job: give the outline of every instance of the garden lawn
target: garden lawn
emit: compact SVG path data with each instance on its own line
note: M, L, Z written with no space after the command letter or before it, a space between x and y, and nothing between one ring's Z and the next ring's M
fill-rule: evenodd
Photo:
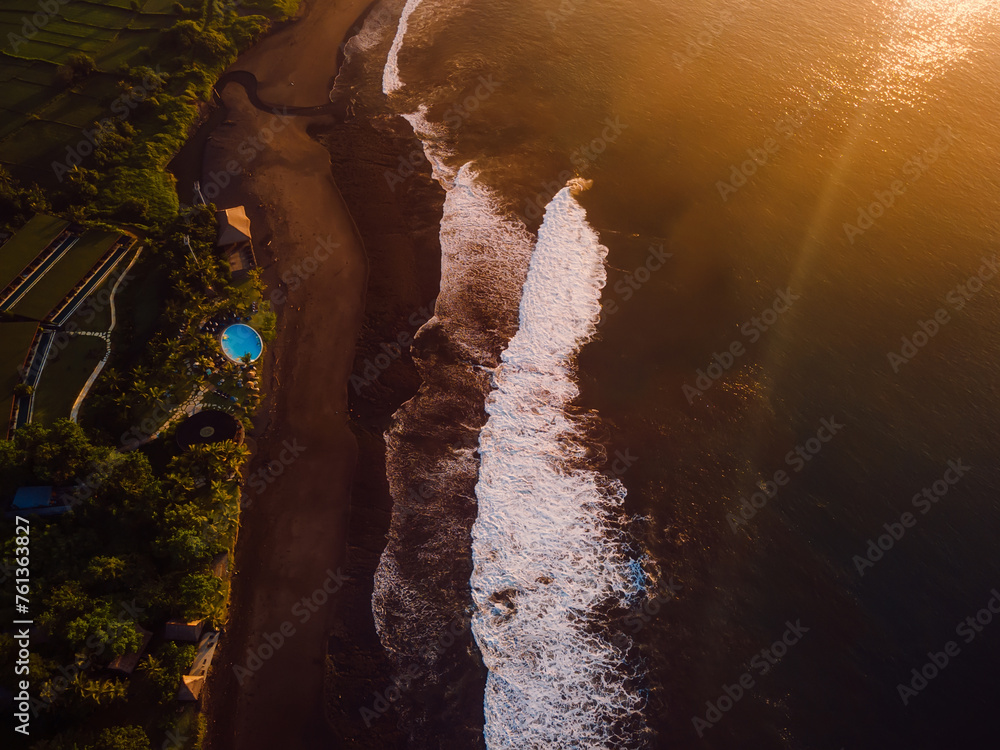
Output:
M69 417L74 401L105 354L107 349L104 340L98 337L74 335L62 337L56 336L52 350L59 352L50 358L43 371L35 391L32 421L48 426L58 419Z

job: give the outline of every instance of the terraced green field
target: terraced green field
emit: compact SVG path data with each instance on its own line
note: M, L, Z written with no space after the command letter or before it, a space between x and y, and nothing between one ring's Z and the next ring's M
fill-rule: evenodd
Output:
M69 222L57 217L40 214L34 217L0 248L0 290L17 277L21 270L30 262L56 237L68 226Z
M49 16L32 0L6 0L0 14L0 161L19 177L50 185L56 178L50 164L65 159L65 146L79 143L83 129L112 114L109 107L119 94L115 74L123 65L155 65L150 52L158 43L161 32L179 20L172 12L173 0L148 0L139 12L131 9L129 0L92 1L76 0L59 5L57 14ZM81 51L94 58L99 72L67 89L57 78L58 68Z
M95 230L88 230L80 240L69 251L13 308L14 313L34 318L43 319L75 288L77 284L108 250L120 235L114 232Z

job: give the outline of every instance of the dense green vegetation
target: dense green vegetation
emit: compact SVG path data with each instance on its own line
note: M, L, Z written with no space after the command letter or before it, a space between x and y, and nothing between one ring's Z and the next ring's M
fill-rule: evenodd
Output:
M148 2L142 9L81 1L65 5L51 0L55 14L43 14L47 22L24 29L21 18L39 11L26 0L14 0L25 7L0 10L0 35L8 41L0 57L0 107L6 123L0 131L0 161L8 171L0 174L0 207L24 219L33 210L51 209L76 219L97 218L150 228L170 219L178 209L177 196L165 167L189 135L211 93L213 82L238 54L261 36L271 22L266 15L248 14L257 9L277 19L288 15L296 4L290 0L271 0L249 4L203 0L194 4ZM12 184L11 173L21 181Z
M234 413L249 426L249 417L259 404L260 395L235 387L241 373L239 366L225 361L219 366L212 358L223 359L217 336L199 331L201 323L218 315L250 316L252 304L262 298L263 285L257 272L240 284L233 283L227 262L216 249L217 224L211 207L196 207L179 216L163 229L155 252L145 255L131 274L136 280L122 291L118 325L112 341L112 356L84 405L80 421L100 431L104 440L125 444L141 440L161 426L168 411L206 385L205 370L213 369L212 385L222 378L223 389L240 397ZM263 306L253 322L265 329L273 324L273 315Z
M178 713L173 698L194 654L155 637L139 671L125 682L104 671L110 659L141 646L141 628L158 634L167 618L206 619L215 626L224 623L229 581L217 571L218 557L232 550L239 518L239 470L249 455L246 448L229 442L180 450L172 439L173 424L155 441L147 442L181 402L203 384L205 375L189 365L221 354L216 337L199 331L202 322L215 315L247 316L263 291L258 273L234 286L227 262L214 244L218 229L213 206L191 208L159 229L141 266L133 270L128 304L120 306L111 359L86 402L82 427L67 420L40 419L15 432L11 441L0 441L0 503L6 508L17 486L53 485L73 504L72 513L32 524L32 549L42 551L32 558L32 594L47 641L33 650L32 693L39 701L40 723L50 741L37 745L39 750L113 747L107 742L161 742L161 737L182 736L176 722L185 723L185 747L196 747L198 732L191 707ZM36 399L36 411L56 413L40 395L54 377L65 377L56 358L45 370ZM232 388L241 395L235 413L247 422L261 396ZM235 380L243 370L231 362L218 369L216 376ZM13 659L13 640L0 636L0 661ZM11 528L5 526L4 561L13 558ZM122 724L120 737L96 732L109 724ZM264 324L272 314L262 309L256 315ZM14 669L5 667L3 680L10 684ZM85 346L89 336L69 340ZM74 678L63 685L66 669Z
M90 439L79 426L63 419L48 429L33 423L17 431L11 441L0 441L0 485L9 495L13 487L36 484L57 486L74 510L49 521L32 523L32 600L41 603L37 619L48 638L32 647L31 686L40 716L38 726L65 742L38 747L72 747L69 741L88 743L95 728L121 717L149 717L158 721L141 729L152 738L172 728L162 723L178 717L174 710L153 710L172 702L180 678L191 662L192 650L156 639L139 672L126 682L112 678L103 669L112 657L136 651L142 642L142 628L157 633L171 616L220 623L225 615L226 583L213 573L213 558L229 551L237 527L239 504L237 471L248 451L230 442L198 447L169 458L159 476L143 451L123 452ZM0 655L6 663L2 677L12 688L14 645L10 635L0 636ZM4 559L13 558L13 539L4 541ZM9 602L3 615L13 620Z
M249 317L267 341L273 336L274 317L263 300L259 273L235 282L218 247L214 206L182 210L166 166L201 119L218 75L275 20L289 16L298 0L184 0L51 1L44 23L25 30L21 18L38 12L36 0L10 0L0 14L0 150L0 226L13 231L41 211L100 230L127 226L146 248L118 294L111 357L84 404L79 425L57 417L66 399L40 397L49 383L44 374L35 397L44 419L17 430L9 441L0 440L0 502L5 508L19 486L53 485L73 504L71 513L31 521L32 612L39 627L32 640L31 691L39 715L32 722L33 750L150 750L154 747L198 748L204 724L193 705L179 709L173 696L194 655L193 648L163 641L162 628L168 618L206 619L215 627L225 622L229 583L219 559L232 550L239 520L239 470L248 457L247 449L229 442L181 451L172 439L176 406L209 385L237 397L217 403L247 423L261 396L244 383L245 368L221 360L217 337L201 332L204 321L219 316ZM136 671L127 680L107 672L108 662L141 647L147 631L153 634ZM0 634L1 683L12 689L14 640ZM14 547L11 524L4 526L1 576L9 576ZM10 601L2 603L0 615L13 620Z

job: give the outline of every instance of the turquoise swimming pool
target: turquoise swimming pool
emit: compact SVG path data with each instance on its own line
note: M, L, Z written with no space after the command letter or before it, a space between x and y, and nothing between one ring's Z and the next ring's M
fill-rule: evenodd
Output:
M252 362L258 359L263 351L263 342L259 334L251 327L244 324L234 324L223 330L221 337L221 347L226 356L234 362L241 361L245 355L249 355Z

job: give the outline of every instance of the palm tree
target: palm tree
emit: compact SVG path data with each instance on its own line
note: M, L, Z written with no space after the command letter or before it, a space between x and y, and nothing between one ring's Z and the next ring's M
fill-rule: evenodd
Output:
M138 669L145 673L152 681L157 682L167 674L166 669L160 660L150 654L138 665Z
M173 472L166 475L166 479L168 483L174 485L175 488L183 492L193 492L196 488L196 484L194 478L190 475L184 472Z
M237 444L232 441L225 441L210 446L209 454L214 462L221 466L225 471L225 476L231 476L249 458L250 452L248 448L242 444Z
M120 394L123 390L123 379L121 373L113 367L107 367L103 369L102 374L105 382L109 390L113 393Z
M162 404L166 391L163 387L155 385L147 385L139 394L148 407Z

